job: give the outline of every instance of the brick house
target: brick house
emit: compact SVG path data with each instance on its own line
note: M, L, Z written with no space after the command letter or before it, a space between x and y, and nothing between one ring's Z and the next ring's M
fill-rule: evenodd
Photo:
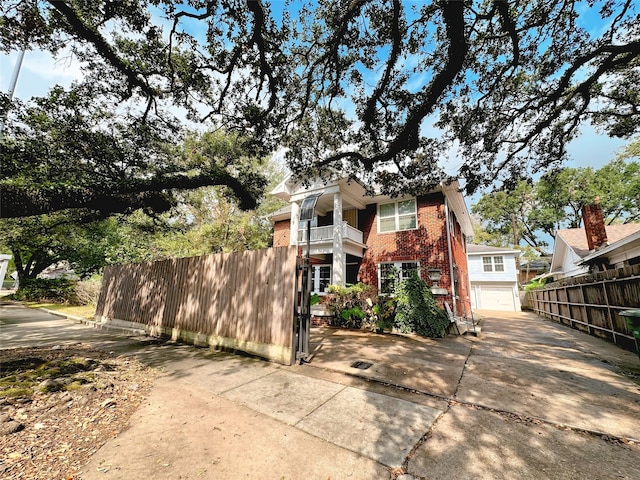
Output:
M441 305L447 300L458 316L470 312L466 239L473 231L466 205L457 182L440 185L428 194L415 197L391 198L383 195L367 196L364 187L356 181L343 178L336 181L325 183L320 182L304 187L287 179L275 188L272 194L288 202L288 206L274 213L271 218L274 223L274 246L306 245L307 222L299 222L300 203L311 195L319 195L310 229L310 254L313 265L313 291L322 295L328 285L363 282L372 285L382 294L389 292L394 278L406 278L415 270L428 282Z

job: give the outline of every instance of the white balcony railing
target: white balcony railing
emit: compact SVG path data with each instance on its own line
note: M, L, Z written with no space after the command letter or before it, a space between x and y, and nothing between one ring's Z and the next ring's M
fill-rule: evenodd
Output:
M330 226L316 227L311 228L310 237L310 241L312 244L317 243L324 243L333 242L334 234L334 225L328 225ZM351 226L346 222L343 222L342 229L343 242L346 240L350 240L362 244L363 242L363 232ZM301 246L306 242L307 228L299 230L298 235L298 241Z

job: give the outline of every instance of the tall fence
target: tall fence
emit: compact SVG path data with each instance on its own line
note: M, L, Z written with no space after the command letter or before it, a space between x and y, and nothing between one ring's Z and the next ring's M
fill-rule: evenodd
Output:
M270 249L167 260L149 263L129 264L106 267L96 313L97 322L143 329L150 335L165 336L199 345L207 345L249 352L285 364L293 362L294 306L296 291L296 247L280 247Z
M574 278L551 284L543 289L531 291L530 298L533 310L538 314L611 341L631 350L635 350L634 340L624 318L620 314L623 310L640 308L640 264L629 267L607 271L586 276Z

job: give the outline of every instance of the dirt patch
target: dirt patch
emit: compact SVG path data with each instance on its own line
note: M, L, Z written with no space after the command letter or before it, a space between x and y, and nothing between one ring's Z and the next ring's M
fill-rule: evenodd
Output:
M142 402L152 386L156 372L132 359L92 349L85 345L79 344L73 346L0 350L0 477L10 479L26 478L35 479L77 479L77 472L104 443L126 428L129 418Z

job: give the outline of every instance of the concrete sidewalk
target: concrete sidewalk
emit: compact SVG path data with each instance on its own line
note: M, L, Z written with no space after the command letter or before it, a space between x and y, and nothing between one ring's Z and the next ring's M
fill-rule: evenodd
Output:
M163 371L146 402L131 419L130 428L104 446L84 469L82 478L118 479L175 478L371 479L390 478L407 471L401 478L503 478L507 479L554 478L640 478L640 447L629 439L638 438L640 411L640 367L636 356L585 335L525 314L507 317L491 314L484 317L482 337L453 337L437 340L328 329L313 329L314 357L309 365L283 367L247 357L229 355L184 345L156 344L86 327L40 312L7 305L0 306L0 348L85 341L93 346L131 355ZM367 361L373 365L364 371L351 366L354 361Z

